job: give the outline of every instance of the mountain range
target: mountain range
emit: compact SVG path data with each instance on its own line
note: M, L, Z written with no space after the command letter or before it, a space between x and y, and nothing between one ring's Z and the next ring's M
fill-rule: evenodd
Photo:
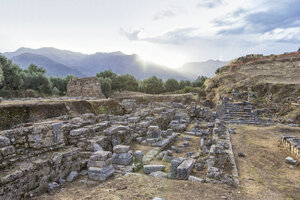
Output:
M27 68L31 64L35 64L46 69L48 76L56 76L63 77L69 74L72 74L79 77L94 76L99 72L106 70L110 70L118 74L123 74L128 73L133 75L137 78L142 80L151 76L155 75L165 80L169 78L174 78L180 80L194 80L200 75L211 77L217 68L224 66L226 62L215 60L211 60L204 62L200 62L188 63L177 70L172 69L168 67L150 62L144 62L137 54L128 55L118 51L119 52L104 53L98 52L94 54L86 54L48 47L37 49L25 48L23 47L13 52L1 53L23 68Z

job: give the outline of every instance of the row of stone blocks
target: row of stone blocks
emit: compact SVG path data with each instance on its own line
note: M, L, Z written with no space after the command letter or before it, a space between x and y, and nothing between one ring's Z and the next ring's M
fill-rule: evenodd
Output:
M300 160L300 138L298 138L294 136L286 135L282 135L280 139L281 144L291 152L296 158Z
M171 166L169 174L165 176L171 179L187 180L192 170L194 165L194 162L195 161L184 158L176 158L171 161ZM165 165L144 165L143 170L145 174L149 174L155 176L154 173L160 172L165 170Z

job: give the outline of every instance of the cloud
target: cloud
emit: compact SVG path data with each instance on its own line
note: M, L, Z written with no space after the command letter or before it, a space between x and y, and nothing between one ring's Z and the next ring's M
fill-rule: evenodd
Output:
M214 8L223 4L223 0L201 0L201 2L200 2L195 6L198 7L203 7L210 8Z
M282 29L295 28L300 27L300 4L299 0L284 0L284 1L274 4L274 2L268 1L264 2L264 4L259 6L264 7L262 8L258 7L257 11L247 10L243 9L239 9L235 11L220 19L213 20L214 25L220 28L218 34L223 35L228 35L251 34L264 34L270 32L270 33L278 29Z
M260 39L263 41L274 41L284 43L300 43L300 27L296 28L290 28L286 29L278 28L270 32L268 32L262 35Z
M181 13L185 13L185 12L182 8L175 6L170 6L164 9L161 9L153 18L153 20L159 20L167 18L171 18Z
M120 33L125 36L130 40L141 41L145 41L153 43L168 44L175 44L173 45L183 44L193 40L193 41L203 39L203 35L202 37L200 31L198 28L192 27L187 27L183 28L179 28L174 30L171 30L155 36L145 36L144 32L140 29L136 29L136 28L129 31L125 31L124 29L121 29Z
M144 32L143 31L143 29L139 28L131 28L130 30L126 30L123 28L121 28L119 32L120 32L120 34L126 37L130 40L134 41L135 40L139 40L139 37L140 33Z

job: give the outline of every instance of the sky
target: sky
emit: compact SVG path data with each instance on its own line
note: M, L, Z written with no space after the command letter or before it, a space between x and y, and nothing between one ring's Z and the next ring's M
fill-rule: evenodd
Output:
M138 54L142 59L165 65L172 68L177 68L188 62L204 61L210 59L217 59L227 61L248 54L278 54L286 52L296 51L300 46L300 0L164 0L0 0L0 52L14 51L21 47L37 48L44 47L52 47L91 54L97 52L108 52L121 51L127 54Z

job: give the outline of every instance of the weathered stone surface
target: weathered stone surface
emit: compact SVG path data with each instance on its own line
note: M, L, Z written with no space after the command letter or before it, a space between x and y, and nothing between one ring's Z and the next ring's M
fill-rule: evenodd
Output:
M135 162L138 163L142 163L143 161L144 153L142 151L138 150L139 151L135 151L134 156L135 158Z
M95 152L91 155L90 160L97 161L104 161L112 157L112 153L109 151L98 151L96 152Z
M189 176L188 179L189 181L203 183L205 182L204 179L199 178L194 176Z
M187 159L184 158L176 158L172 160L171 163L170 172L168 176L168 178L173 179L175 179L177 174L177 169L180 164L185 160Z
M81 129L77 129L70 131L70 136L77 136L85 134L89 132L89 129L87 128L79 128Z
M11 145L10 144L10 142L8 138L3 136L0 136L0 148L3 147Z
M110 158L104 161L99 161L91 160L91 158L88 162L87 166L88 168L91 167L96 167L101 168L112 164L112 159Z
M117 154L123 153L127 153L130 149L130 146L122 145L117 145L113 147L113 152Z
M6 147L0 148L0 152L4 158L5 157L15 153L15 148L12 146L8 146Z
M167 178L168 177L167 173L160 171L155 171L157 172L153 172L149 174L151 176L157 178Z
M193 168L194 162L191 160L186 160L180 164L177 169L178 179L183 180L187 180L191 171Z
M296 160L291 157L286 157L285 160L286 163L294 165L297 163L297 160Z
M67 182L71 182L77 179L78 177L78 172L74 171L72 171L68 176L66 180Z
M107 166L102 168L90 167L88 170L88 174L90 179L94 180L98 180L103 181L105 180L114 174L115 170L112 166Z
M144 165L143 170L145 174L149 174L153 172L159 171L163 171L165 169L165 165Z
M67 86L67 96L71 96L75 97L79 96L86 97L90 97L105 98L105 97L102 92L101 87L101 85L97 77L89 77L85 78L76 79L69 81L69 82Z
M157 156L160 151L160 148L156 147L147 152L143 159L143 163L146 164L147 164L152 160L153 160L155 156Z
M128 165L132 163L133 161L133 156L131 154L127 153L115 154L115 152L112 156L112 163L118 165Z

